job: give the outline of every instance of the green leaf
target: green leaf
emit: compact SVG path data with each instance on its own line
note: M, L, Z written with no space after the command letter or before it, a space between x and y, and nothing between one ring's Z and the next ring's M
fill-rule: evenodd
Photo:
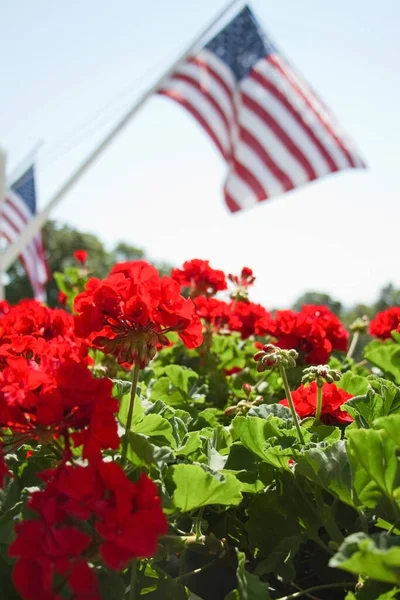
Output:
M170 422L159 414L149 414L144 416L144 418L132 428L134 433L141 434L167 442L174 448L176 447L176 442L173 433L173 429Z
M338 497L341 501L351 506L355 506L352 490L352 479L350 465L346 449L346 445L344 441L337 441L337 442L325 448L312 448L297 456L295 468L295 473L300 473L307 478Z
M188 456L194 452L202 446L202 442L200 438L200 434L197 430L192 432L188 432L185 436L182 441L182 445L176 449L176 454L182 456Z
M362 532L358 532L347 537L337 553L330 559L329 566L342 569L356 575L363 575L375 580L396 585L400 585L400 537L390 537L385 533L374 534L369 536Z
M369 376L366 381L368 382L368 389L365 395L355 397L345 403L341 408L349 413L355 420L358 427L367 428L373 426L373 421L380 417L398 413L400 414L400 388L390 381L374 376Z
M122 396L120 403L120 406L118 414L118 419L125 428L127 421L130 401L130 391ZM132 420L132 425L131 430L134 430L136 426L142 419L144 415L144 408L140 398L137 394L135 397L133 413Z
M393 493L398 477L398 464L393 440L383 431L375 431L371 429L348 430L348 446L347 451L351 465L354 490L362 504L369 508L374 508L383 496L393 503Z
M238 562L238 566L236 572L238 585L237 589L232 591L225 598L225 600L270 600L271 596L270 596L268 584L261 581L258 576L248 572L245 567L246 559L244 553L236 550Z
M400 344L393 339L389 339L383 342L378 340L374 340L368 344L364 350L364 356L367 360L381 369L385 373L390 375L397 384L400 384Z
M134 464L138 466L144 465L149 466L154 465L161 471L168 463L172 463L175 459L173 450L167 446L158 446L152 443L148 437L142 434L130 432L129 437L129 442L128 459Z
M336 384L337 387L343 389L348 393L354 396L362 395L366 393L368 388L368 382L366 378L356 374L350 371L347 371Z
M172 479L176 487L173 494L173 501L175 506L183 512L187 512L200 507L213 504L230 505L234 506L239 504L242 498L241 491L241 485L234 475L227 473L219 478L213 476L210 472L206 472L201 466L197 465L178 464L171 467L172 475Z
M373 425L375 429L380 429L384 430L393 441L398 449L400 446L400 414L395 414L388 416L379 418L374 421Z
M107 600L119 600L124 597L125 593L125 585L124 580L121 574L111 571L103 569L99 569L97 572L100 585L101 595L102 598L107 598Z
M163 376L159 376L152 387L150 397L152 401L161 400L169 405L179 407L190 405L197 403L203 403L205 398L205 388L198 385L199 375L194 371L185 367L175 364L171 364L164 367L163 372Z

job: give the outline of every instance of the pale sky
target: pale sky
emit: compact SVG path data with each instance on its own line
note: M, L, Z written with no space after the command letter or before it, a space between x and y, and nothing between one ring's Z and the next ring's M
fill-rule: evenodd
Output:
M163 97L152 97L97 164L88 173L53 213L53 218L98 235L109 248L120 239L144 248L150 257L178 264L193 257L209 259L214 267L237 272L245 265L252 267L257 277L254 298L268 306L287 306L304 290L326 291L346 303L372 300L381 286L390 281L400 286L398 239L400 209L398 192L400 123L400 0L337 0L332 4L321 0L254 0L250 5L267 33L321 96L353 138L369 166L369 171L346 171L315 182L248 211L230 215L223 202L222 187L227 168L206 134L182 108ZM142 92L162 74L227 2L220 0L155 0L148 2L133 0L3 0L0 25L1 86L0 103L0 144L7 149L10 172L40 139L44 142L38 157L38 205L42 208L71 172Z

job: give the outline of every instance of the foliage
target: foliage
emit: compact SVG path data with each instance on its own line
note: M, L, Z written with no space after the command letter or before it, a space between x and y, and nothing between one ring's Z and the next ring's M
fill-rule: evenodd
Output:
M82 600L86 598L114 599L289 600L302 596L322 599L381 600L400 597L400 391L399 335L394 332L388 341L373 340L365 350L366 364L359 365L343 350L327 349L329 366L308 366L310 351L302 352L299 329L280 335L274 316L248 300L252 277L250 268L225 280L204 261L187 262L184 271L185 300L180 296L174 283L162 284L155 271L138 263L116 269L98 288L92 283L75 303L74 296L85 288L88 270L71 264L56 278L69 306L77 311L75 322L70 314L25 304L4 309L0 385L0 421L4 460L0 462L0 560L1 590L6 598ZM27 523L52 523L53 533L59 532L56 514L70 510L62 527L76 527L90 543L71 564L89 567L81 578L45 553L37 567L54 569L58 596L46 595L38 578L37 591L20 596L15 587L24 549L19 542ZM323 321L312 311L300 312L292 327L311 323L314 336L307 344L319 344L336 320L326 308ZM53 466L73 477L85 472L77 489L63 482L47 484L39 474ZM193 327L195 309L202 318L203 342L198 331L189 339L184 333ZM42 413L48 399L63 407L61 413ZM28 561L35 561L43 542L38 535ZM95 268L96 251L81 243L89 252L88 267ZM140 516L127 535L133 505ZM125 259L131 250L121 245L116 258ZM60 539L51 550L67 552ZM296 341L297 347L286 349L287 336ZM51 512L45 501L51 488ZM219 303L210 303L218 290ZM111 536L113 518L119 522ZM15 409L28 401L23 412ZM117 506L124 518L118 521Z

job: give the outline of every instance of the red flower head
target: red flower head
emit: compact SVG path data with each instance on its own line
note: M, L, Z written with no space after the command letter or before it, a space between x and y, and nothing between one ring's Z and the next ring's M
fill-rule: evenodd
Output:
M336 350L345 351L348 343L348 333L337 317L325 306L304 305L300 312L289 310L277 311L274 318L266 332L276 338L276 344L283 349L296 349L304 361L309 364L326 364L332 351Z
M197 259L193 259L190 261L186 261L183 265L183 269L173 269L170 276L182 286L190 288L190 297L194 297L202 295L211 296L220 291L227 289L226 277L223 271L210 268L209 261Z
M322 402L321 421L326 424L346 424L353 421L352 417L347 412L341 411L341 407L345 402L353 397L342 389L333 384L324 383L322 387ZM296 411L300 418L303 418L315 416L317 401L317 385L315 381L306 386L302 384L298 389L292 392L292 398ZM286 398L279 403L285 406L290 406Z
M226 327L231 317L231 309L229 304L224 301L219 300L215 298L209 298L205 296L199 296L193 299L196 308L196 312L204 321L212 326L215 331L218 331Z
M369 330L371 335L377 337L382 340L390 339L391 335L391 332L395 330L400 332L400 307L391 307L378 313L374 319L370 323Z
M241 287L246 288L252 285L255 281L255 277L252 270L248 267L243 267L239 276L231 274L228 275L228 279L233 283Z
M164 345L169 344L166 334L175 330L188 348L194 348L202 344L201 323L192 301L181 296L179 283L168 277L160 277L156 269L143 261L133 262L115 266L109 276L103 280L93 278L88 281L85 291L76 297L74 307L78 314L75 318L75 330L78 335L88 339L89 343L107 353L112 353L121 364L130 364L137 359L143 368L155 356L157 343Z
M237 301L233 301L230 306L231 306L232 315L230 319L229 326L231 330L240 332L242 338L246 339L252 335L264 335L270 327L270 324L272 320L271 315L261 305L250 302Z
M66 584L74 594L73 598L88 598L100 600L99 586L94 572L88 564L100 554L108 567L118 570L125 568L130 560L137 558L147 558L155 555L159 536L167 533L167 522L163 513L155 484L144 473L136 483L131 482L117 463L109 462L87 467L63 465L56 470L45 471L41 475L46 484L45 489L33 493L28 503L29 508L37 514L36 520L26 520L16 525L16 538L9 548L9 555L18 559L13 572L14 583L22 598L32 600L57 600L55 575L63 574ZM88 533L86 521L91 521L94 532Z
M83 265L86 263L88 255L86 250L81 249L79 249L73 252L74 259L75 258L79 263Z

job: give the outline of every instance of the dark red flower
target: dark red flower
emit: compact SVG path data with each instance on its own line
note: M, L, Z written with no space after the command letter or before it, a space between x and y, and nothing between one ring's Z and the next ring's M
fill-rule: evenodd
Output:
M333 384L324 383L322 389L322 402L321 421L326 424L344 424L354 421L348 413L341 410L341 405L353 397L342 389ZM292 397L296 411L300 418L303 418L315 416L317 401L317 385L315 381L306 386L302 384L298 389L292 392ZM279 402L285 406L289 406L287 398Z
M239 276L231 274L228 275L228 279L233 283L238 286L243 288L247 288L253 284L255 280L255 277L251 268L243 267Z
M299 313L291 310L276 311L275 317L265 328L265 332L273 336L276 340L276 344L283 349L296 349L299 353L302 360L309 364L325 364L333 350L346 351L349 335L337 317L326 306L304 305Z
M82 249L79 249L73 252L73 254L74 258L82 265L86 263L88 254L87 251L86 251Z
M66 584L77 599L91 598L100 600L98 581L88 563L100 553L107 567L119 570L125 568L132 558L149 558L155 554L159 536L167 533L167 523L155 485L144 473L135 484L129 480L120 466L114 462L102 462L93 467L63 465L57 469L46 471L40 474L46 485L43 490L34 492L28 503L29 509L38 515L35 520L26 520L16 525L16 537L9 549L9 555L18 559L14 568L13 577L16 588L24 600L54 600L59 598L54 591L56 574L64 576ZM90 530L85 526L88 520L93 525Z
M391 307L377 314L375 318L370 322L369 329L371 335L380 339L385 340L391 338L392 331L400 331L400 306Z
M193 259L184 263L182 269L174 268L171 273L171 277L183 287L189 287L189 292L191 297L203 295L210 296L214 295L217 291L221 291L227 289L226 277L223 271L214 269L209 265L209 261L197 259Z
M168 345L167 333L175 330L188 348L195 348L202 343L201 324L192 301L181 296L179 283L167 277L160 277L156 269L143 261L133 262L115 266L108 278L101 280L93 278L88 281L85 291L76 297L74 307L78 314L75 318L75 332L83 338L87 338L90 344L101 349L106 353L112 353L121 364L129 364L137 360L142 368L155 356L157 344Z

